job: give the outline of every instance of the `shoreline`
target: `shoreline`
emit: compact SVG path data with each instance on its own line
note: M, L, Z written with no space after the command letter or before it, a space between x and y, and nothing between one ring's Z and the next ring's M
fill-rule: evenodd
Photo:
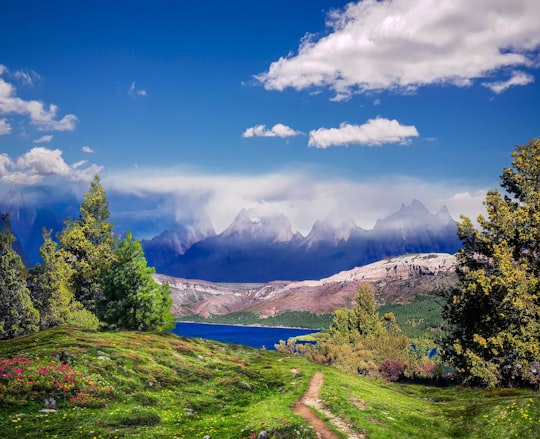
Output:
M197 324L226 326L243 327L250 328L248 327L261 328L286 329L311 330L315 332L319 332L323 330L323 328L312 328L300 327L280 326L276 326L256 324L235 324L223 323L205 322L195 321L179 320L175 320L175 323L182 323Z

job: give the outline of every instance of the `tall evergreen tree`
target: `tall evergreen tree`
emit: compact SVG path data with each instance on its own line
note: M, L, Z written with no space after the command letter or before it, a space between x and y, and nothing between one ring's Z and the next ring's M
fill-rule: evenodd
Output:
M80 207L80 216L75 220L68 219L63 230L59 235L60 249L64 257L69 263L73 270L70 281L77 300L81 302L88 311L95 312L96 301L102 298L101 279L111 262L114 240L112 232L113 224L109 221L110 213L106 196L98 175L96 175L91 183L90 188L84 195L84 199Z
M442 344L444 358L454 367L459 377L466 383L491 386L512 386L524 384L538 384L540 380L540 139L535 139L523 146L517 146L512 154L512 167L504 169L501 178L501 186L504 190L503 195L496 190L489 191L484 203L487 210L487 218L479 215L478 222L480 229L476 229L469 218L463 216L457 230L464 246L458 253L458 287L446 293L446 302L443 308L443 315L449 326L449 333Z
M39 314L32 304L29 292L26 285L26 276L25 269L20 257L13 249L13 243L15 239L12 233L9 218L9 214L2 214L0 226L0 339L8 339L34 332L39 329Z
M355 300L355 306L351 309L346 309L336 310L333 321L330 328L330 334L335 342L351 342L360 337L365 337L378 336L384 333L384 328L376 310L372 286L366 282L360 285Z
M162 330L171 328L174 322L170 309L173 303L170 297L170 289L168 285L160 285L152 278L153 268L147 266L147 262L141 245L138 240L134 240L129 232L126 237L114 251L114 259L104 276L103 281L104 299L98 303L98 315L101 320L107 323L113 328L144 330Z
M96 329L99 323L95 315L84 309L81 303L75 300L70 280L73 275L73 270L57 249L58 244L51 239L51 230L43 230L43 243L39 252L44 263L36 265L30 272L29 283L32 301L40 313L40 325L42 329L64 324L68 324L91 329Z

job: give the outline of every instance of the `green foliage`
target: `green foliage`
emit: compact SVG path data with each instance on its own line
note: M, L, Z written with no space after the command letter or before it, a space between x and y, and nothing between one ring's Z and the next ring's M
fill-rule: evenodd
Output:
M539 288L540 274L540 140L536 139L523 146L517 146L513 153L512 167L503 170L501 186L505 191L504 195L495 190L488 191L485 203L488 217L478 216L479 230L475 229L470 219L463 217L458 227L459 236L464 246L458 253L458 287L446 293L443 315L449 325L449 333L442 343L444 357L454 366L459 377L466 383L491 386L514 386L526 384L538 385L540 377L540 304Z
M415 297L414 301L408 304L396 304L384 305L378 308L378 312L382 314L391 313L395 315L396 321L404 335L410 338L418 338L435 340L441 338L443 334L443 326L441 298L433 295L424 295Z
M39 313L34 307L30 298L29 290L26 285L26 276L25 269L20 257L13 249L13 242L15 239L11 231L9 218L9 214L2 214L0 228L0 339L9 339L37 331L39 328Z
M174 321L170 309L173 301L170 297L170 289L168 285L160 285L152 278L153 268L147 267L147 262L141 245L138 240L134 240L129 232L126 237L114 251L112 261L102 280L104 299L98 303L98 314L101 320L105 322L112 328L134 329L141 330L162 330L172 328Z
M70 282L74 292L76 300L81 302L87 310L95 313L96 301L102 299L101 279L111 262L114 243L112 232L113 225L109 220L110 213L106 196L98 175L96 175L90 185L90 189L85 193L83 202L81 204L79 217L75 220L68 219L63 230L59 235L60 249L62 255L72 268L72 274L70 278Z
M40 327L44 329L70 322L71 314L83 306L74 300L74 295L69 283L70 277L73 274L70 265L60 255L57 250L57 243L51 239L51 231L43 230L43 243L40 249L40 253L43 263L35 266L30 272L28 283L30 289L32 301L40 313Z
M258 315L254 313L241 311L243 312L235 312L222 315L213 315L209 317L202 317L198 315L193 315L176 318L180 321L188 321L226 324L247 325L274 326L297 327L314 329L329 328L333 318L332 314L314 314L307 311L288 311L268 317L262 318Z

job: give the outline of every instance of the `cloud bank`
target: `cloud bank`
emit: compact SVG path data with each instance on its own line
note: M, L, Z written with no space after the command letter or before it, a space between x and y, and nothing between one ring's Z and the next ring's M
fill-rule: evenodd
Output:
M444 84L462 87L470 85L477 79L484 79L484 85L499 94L511 85L525 85L533 79L523 69L537 66L538 60L535 52L540 46L540 27L537 22L540 15L540 2L533 0L496 1L490 0L439 2L428 0L398 0L388 1L364 0L331 12L327 19L327 34L319 38L308 34L301 42L297 53L281 58L270 65L268 71L256 76L266 89L273 90L319 88L329 88L335 92L335 100L349 99L352 94L376 90L390 90L400 92L410 92L422 86ZM511 78L493 80L494 75L507 75L508 69L512 69Z
M390 120L378 117L370 120L362 125L354 125L342 123L339 128L321 128L316 130L310 131L308 146L318 148L327 148L333 146L341 146L354 144L370 146L378 146L388 143L396 143L405 144L410 143L410 137L418 137L418 132L415 126L406 126L402 125L396 120Z
M208 174L191 169L152 169L109 172L103 175L102 181L108 193L131 197L135 200L159 200L154 209L149 211L152 217L170 216L172 220L194 224L201 218L210 218L216 231L223 231L243 208L254 208L269 213L284 213L290 220L294 230L307 234L315 221L329 217L352 218L359 226L369 229L373 228L377 220L397 211L402 203L409 203L416 198L435 214L445 204L456 221L462 213L474 219L483 211L482 203L486 193L485 189L466 187L450 182L437 183L401 176L387 176L368 181L355 181L330 176L313 169L298 169L261 175ZM137 201L130 202L131 210ZM110 207L114 211L114 202Z

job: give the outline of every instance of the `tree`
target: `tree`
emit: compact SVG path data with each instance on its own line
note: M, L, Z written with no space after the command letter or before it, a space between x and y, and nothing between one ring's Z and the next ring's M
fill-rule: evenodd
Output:
M71 287L70 280L73 275L73 271L71 267L57 250L58 244L51 239L51 230L43 230L43 243L40 249L40 253L43 263L35 266L30 273L29 284L32 301L40 313L40 327L44 329L64 324L68 324L91 329L97 329L99 323L95 315L84 309L81 303L76 301Z
M173 303L170 297L170 289L168 285L160 285L152 278L153 268L147 266L147 262L141 245L138 240L134 240L129 232L126 237L114 251L114 258L103 278L103 289L104 297L98 304L98 316L112 328L132 329L141 330L162 330L171 328L174 323L170 309Z
M452 365L463 382L476 385L499 386L512 386L538 383L540 374L540 141L536 138L523 146L517 146L512 154L512 167L504 169L501 178L501 187L506 191L502 194L495 190L489 191L484 202L488 217L478 216L479 229L475 228L469 218L462 216L458 228L458 234L463 243L463 248L458 252L457 261L458 286L446 293L443 315L449 327L448 335L442 342L442 356Z
M20 257L13 249L13 243L15 239L11 231L9 214L2 214L0 226L0 339L9 339L37 331L39 328L39 314L32 304L28 290L26 286L26 276L25 269Z
M333 321L330 328L330 335L336 341L352 342L355 338L359 337L376 336L381 335L384 330L377 312L376 311L374 297L371 285L368 283L362 283L359 287L355 300L355 306L349 310L346 309L336 310Z
M95 312L96 301L102 298L101 279L111 262L114 243L112 231L113 225L109 220L110 213L106 196L98 175L96 175L91 183L90 188L85 194L80 207L80 216L75 220L68 219L59 237L61 253L72 268L72 275L70 281L76 300L80 301L88 311Z

